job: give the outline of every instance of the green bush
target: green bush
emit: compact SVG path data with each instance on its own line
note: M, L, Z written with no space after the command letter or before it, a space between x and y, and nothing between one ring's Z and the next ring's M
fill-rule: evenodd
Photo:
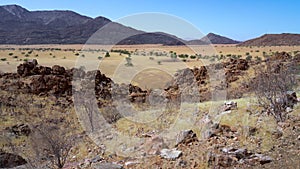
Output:
M191 55L190 58L191 59L196 59L196 56L195 55Z
M246 58L246 60L250 61L252 58L251 54L250 56L249 54Z
M106 52L105 57L110 57L110 53L108 52Z

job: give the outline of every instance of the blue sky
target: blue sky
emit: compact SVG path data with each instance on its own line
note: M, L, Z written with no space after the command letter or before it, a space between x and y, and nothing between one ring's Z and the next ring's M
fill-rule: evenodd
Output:
M268 33L281 33L285 32L296 33L300 33L300 9L300 1L296 0L217 0L192 0L188 1L164 0L129 0L127 1L121 0L42 0L0 0L0 5L15 4L20 5L30 10L72 10L84 15L93 17L102 16L106 17L114 21L127 16L138 13L153 12L164 13L179 17L187 22L192 24L204 34L212 32L238 40L244 40L256 37ZM189 38L200 35L182 31L182 30L174 34L182 38Z

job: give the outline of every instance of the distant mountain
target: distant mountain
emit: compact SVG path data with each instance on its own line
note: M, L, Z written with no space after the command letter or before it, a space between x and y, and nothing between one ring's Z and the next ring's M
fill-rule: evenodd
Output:
M296 45L300 45L300 34L296 34L284 33L282 34L266 34L260 37L249 40L246 41L238 45L241 46L283 46Z
M145 33L137 35L132 36L123 40L118 43L118 45L128 45L145 44L155 44L174 45L185 45L185 41L173 35L168 34L160 32L157 32L153 33Z
M109 24L104 36L99 38L100 40L93 39L88 42L90 43L105 44L114 44L118 42L120 44L153 44L176 45L181 45L182 40L174 36L162 33L148 33L131 28L112 21L104 17L91 18L86 16L81 15L72 11L30 11L17 5L8 5L4 6L0 6L0 44L75 44L84 44L94 33L105 25ZM119 39L123 37L126 39Z
M207 34L205 37L204 37L198 40L191 40L187 42L188 44L193 45L197 45L214 44L236 44L241 42L234 40L233 40L229 38L222 36L212 33Z

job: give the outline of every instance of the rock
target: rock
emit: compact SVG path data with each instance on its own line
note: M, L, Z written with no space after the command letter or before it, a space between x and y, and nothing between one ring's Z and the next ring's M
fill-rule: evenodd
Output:
M27 163L25 159L18 155L10 153L2 152L4 151L0 150L0 168L11 168L23 165Z
M299 140L300 140L300 135L296 138Z
M278 122L278 126L280 126L282 128L286 128L290 126L290 123L284 122Z
M159 155L160 151L165 148L168 148L164 141L162 137L156 136L151 137L149 140L147 140L144 146L146 151L146 154L151 155Z
M27 76L33 75L32 70L36 67L37 63L36 59L35 61L31 62L29 61L19 65L18 67L17 65L17 72L19 75L24 77Z
M295 91L288 91L286 92L287 102L288 102L287 105L288 106L292 108L294 104L296 104L298 101L297 96Z
M188 163L187 161L181 160L176 164L181 167L186 167Z
M256 156L259 160L260 164L264 164L272 162L273 160L271 157L262 155L263 154L255 154L255 158Z
M92 168L97 169L123 169L123 166L122 166L118 164L108 163L99 163L92 166L94 167Z
M221 166L225 167L229 167L233 165L234 165L235 162L239 161L239 163L246 163L252 165L256 163L265 164L270 162L274 160L271 157L260 154L250 152L246 149L242 148L237 149L232 147L226 148L226 147L221 149L221 153L222 152L224 153L220 155L213 155L214 159L218 158L217 160ZM221 164L220 162L221 160Z
M208 139L214 136L219 132L218 127L219 129L219 123L213 123L211 120L210 122L206 124L206 128L201 134L202 139Z
M181 131L177 136L176 141L176 146L180 144L187 144L191 142L196 141L198 140L196 134L197 133L195 133L191 130L183 130L185 131Z
M160 152L160 156L166 159L174 160L178 158L182 155L182 151L180 151L175 148L173 149L162 149Z
M128 161L124 163L126 167L132 167L132 166L140 163L141 162L135 161Z
M237 102L231 101L227 101L229 102L225 102L223 107L223 111L227 111L232 110L237 108Z
M52 68L52 74L55 75L62 75L66 73L66 72L65 68L58 65L54 65Z
M97 155L97 156L91 159L91 163L96 163L102 161L103 159L101 156Z
M18 124L20 125L15 125L10 128L11 132L15 134L17 136L29 136L29 135L31 132L31 130L29 126L25 124Z
M272 132L272 135L277 139L283 136L283 131L282 133L281 129L276 129L276 130Z

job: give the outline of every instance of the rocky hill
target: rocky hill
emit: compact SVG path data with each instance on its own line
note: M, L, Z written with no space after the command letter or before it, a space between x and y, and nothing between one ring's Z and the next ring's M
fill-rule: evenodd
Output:
M284 33L282 34L266 34L260 37L249 40L246 41L238 45L243 46L285 46L296 45L300 45L300 34L296 34Z
M205 36L206 37L200 38L202 39L188 41L187 43L191 45L197 45L214 44L235 44L239 43L239 41L233 40L229 38L222 36L212 33L210 33Z

